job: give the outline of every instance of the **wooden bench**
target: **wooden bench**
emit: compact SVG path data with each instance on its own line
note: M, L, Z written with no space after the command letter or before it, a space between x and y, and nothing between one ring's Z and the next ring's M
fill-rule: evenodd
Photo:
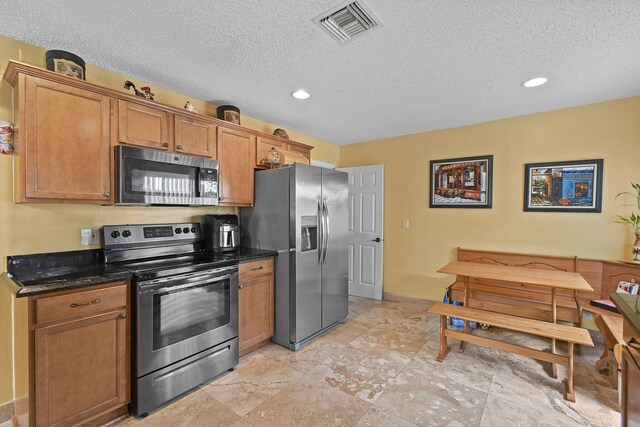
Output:
M555 364L568 366L569 372L566 384L565 398L570 401L575 401L573 382L574 366L574 345L583 345L594 346L587 330L581 328L499 313L441 303L436 303L428 311L435 314L440 315L440 350L437 360L441 363L449 352L447 336L464 342L473 343ZM456 317L497 327L525 333L555 340L568 342L568 350L567 355L561 355L486 338L447 328L447 316Z

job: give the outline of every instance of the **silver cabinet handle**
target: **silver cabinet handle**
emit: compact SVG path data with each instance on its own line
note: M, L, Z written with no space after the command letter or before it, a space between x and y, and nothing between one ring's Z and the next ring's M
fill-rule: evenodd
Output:
M250 271L255 271L264 269L263 268L263 266L259 266L261 267L256 267L250 268Z
M105 197L110 197L111 195L111 193L109 192L104 192L103 195Z
M98 304L102 301L100 299L96 299L94 300L82 303L73 303L69 305L70 308L74 308L91 305Z

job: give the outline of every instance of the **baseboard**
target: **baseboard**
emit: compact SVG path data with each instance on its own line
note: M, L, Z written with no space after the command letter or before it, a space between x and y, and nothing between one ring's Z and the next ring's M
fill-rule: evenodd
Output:
M12 418L15 414L15 401L11 401L0 405L0 423L2 423L6 421L13 419Z
M387 292L383 292L383 300L387 301L396 302L404 302L422 304L431 305L438 301L423 298L413 297L397 294Z

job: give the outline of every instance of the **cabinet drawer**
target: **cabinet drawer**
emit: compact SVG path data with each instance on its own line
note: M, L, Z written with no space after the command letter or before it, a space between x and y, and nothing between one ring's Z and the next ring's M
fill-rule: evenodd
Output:
M243 263L239 265L239 281L242 282L250 280L253 278L273 274L273 258L266 259L252 262Z
M36 300L35 309L36 323L40 324L64 320L96 313L115 308L125 307L127 303L127 287L124 281L121 285L102 289L82 291L75 293L67 294L59 296L48 297Z

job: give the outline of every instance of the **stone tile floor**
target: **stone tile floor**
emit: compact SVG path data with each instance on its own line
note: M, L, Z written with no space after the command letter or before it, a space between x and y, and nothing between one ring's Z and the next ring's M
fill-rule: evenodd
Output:
M583 349L582 355L576 355L575 368L576 404L563 399L565 368L559 367L557 380L549 377L549 364L469 344L463 354L456 352L458 341L450 340L452 350L443 363L435 362L438 346L438 317L426 314L427 306L410 303L383 302L351 297L349 319L298 352L293 352L276 345L270 345L242 359L236 370L208 383L141 420L130 418L118 424L122 426L404 426L574 426L616 426L620 424L617 393L594 367L603 347L601 335L593 334L596 347ZM547 340L502 330L476 333L540 349L549 348Z

